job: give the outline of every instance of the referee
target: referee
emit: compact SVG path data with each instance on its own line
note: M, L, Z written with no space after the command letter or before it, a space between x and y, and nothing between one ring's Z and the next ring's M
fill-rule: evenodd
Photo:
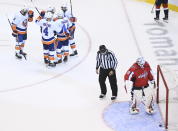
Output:
M99 47L99 51L97 53L96 61L97 59L96 68L96 73L99 74L99 82L101 90L101 94L100 94L99 98L104 98L107 92L107 90L105 82L107 77L109 78L110 86L111 86L112 94L111 100L115 100L117 97L117 81L116 74L117 60L113 52L109 51L106 47L105 45L100 45Z

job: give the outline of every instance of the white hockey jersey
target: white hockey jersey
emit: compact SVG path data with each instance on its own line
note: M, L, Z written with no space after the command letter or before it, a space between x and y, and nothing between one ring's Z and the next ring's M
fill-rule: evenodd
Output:
M27 32L28 20L28 12L24 17L19 11L14 17L12 23L12 25L16 25L16 28L19 34L25 34Z
M68 20L60 19L59 19L55 21L58 29L61 31L57 32L57 36L58 40L63 41L68 39L69 37L69 31L67 25L68 27Z
M42 33L41 31L42 35L42 40L43 44L50 44L54 42L55 36L54 38L55 33L53 32L59 32L63 29L62 28L57 26L56 22L52 21L54 20L48 21L45 19L38 20L38 18L35 22L36 24L40 26L42 30L41 29Z
M68 19L67 24L68 29L71 30L75 28L75 27L76 18L74 17L73 16L70 11L67 10L66 12L61 11L63 12L63 18L64 20ZM72 17L75 18L75 20L71 19Z

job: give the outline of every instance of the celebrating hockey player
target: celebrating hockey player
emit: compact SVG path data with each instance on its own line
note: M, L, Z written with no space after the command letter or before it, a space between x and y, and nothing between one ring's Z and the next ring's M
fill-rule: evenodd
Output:
M53 14L51 12L47 12L47 14L46 12L43 20L41 15L36 19L35 23L41 27L42 39L44 55L44 60L45 64L48 64L48 66L55 67L56 65L54 60L55 50L54 45L55 41L55 37L53 36L55 36L54 32L58 32L59 28L57 29L53 20Z
M63 16L64 18L68 18L69 22L68 20L68 28L70 32L70 36L71 36L69 40L69 43L73 53L71 54L70 55L70 56L74 56L78 54L76 47L76 44L74 39L74 35L76 27L75 24L77 20L76 17L73 16L72 12L69 12L67 8L67 5L65 4L64 3L61 7L62 13L63 11Z
M168 6L168 0L157 0L155 1L156 9L156 17L153 19L158 20L159 20L160 10L161 4L163 7L165 17L162 19L166 21L168 20L168 15L169 11Z
M64 55L64 57L63 61L66 62L67 62L69 54L69 47L68 49L69 43L69 39L70 37L68 29L68 20L67 18L63 18L63 15L59 12L57 15L56 19L55 17L55 21L56 23L58 28L62 28L62 30L61 31L57 33L57 47L56 51L58 60L57 63L61 63L62 61L62 55ZM63 48L63 53L62 51Z
M24 8L20 10L21 11L17 13L13 19L12 23L11 27L12 26L13 33L12 34L16 39L15 54L16 58L21 59L22 59L22 56L24 56L26 60L26 56L27 54L23 51L25 44L26 39L27 41L27 30L28 22L32 22L33 20L34 13L33 11L28 9L29 8Z
M144 102L145 104L145 109L147 113L151 114L154 112L153 107L154 89L154 78L152 72L152 71L149 64L145 61L143 57L139 57L136 61L129 69L126 73L124 77L124 79L126 82L127 89L130 89L131 91L132 103L130 108L130 112L131 114L135 114L139 113L139 105L143 98L144 96L145 100Z
M50 7L52 6L48 7L47 12L50 12L54 15L56 11L55 7Z

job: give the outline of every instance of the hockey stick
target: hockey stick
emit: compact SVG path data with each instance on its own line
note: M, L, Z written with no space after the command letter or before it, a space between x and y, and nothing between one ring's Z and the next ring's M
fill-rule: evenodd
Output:
M39 14L40 16L40 12L33 2L33 0L30 0L36 10Z
M6 13L6 15L7 19L9 24L11 28L11 30L13 30L12 27L11 23L7 15Z
M6 13L6 15L7 19L12 31L13 31L12 25L7 15ZM26 55L23 53L21 53L22 55L25 59L26 60L27 60ZM19 44L18 39L18 35L17 33L16 40Z
M72 1L70 0L70 2L71 14L73 16L72 4Z
M157 0L155 0L155 2L151 10L151 13L154 13L154 10Z
M124 87L127 95L127 89L125 84Z
M154 13L154 10L155 4L154 4L151 10L151 13Z

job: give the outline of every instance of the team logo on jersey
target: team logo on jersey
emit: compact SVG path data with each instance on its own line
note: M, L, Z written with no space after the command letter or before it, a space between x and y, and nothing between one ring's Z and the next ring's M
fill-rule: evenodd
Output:
M128 76L131 72L129 71L127 71Z
M27 27L27 23L28 23L27 19L23 21L22 24L24 27Z
M146 78L148 76L148 72L146 72L142 73L142 74L137 77L139 78Z

